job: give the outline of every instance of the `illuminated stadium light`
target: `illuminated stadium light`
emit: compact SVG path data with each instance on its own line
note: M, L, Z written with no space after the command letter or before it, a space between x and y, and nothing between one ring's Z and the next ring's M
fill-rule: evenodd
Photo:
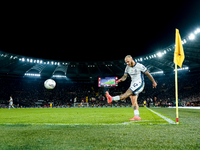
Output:
M67 76L64 75L53 75L53 77L63 78Z
M25 60L25 58L22 58L23 63Z
M191 40L194 40L195 39L195 35L192 33L187 37Z
M182 44L185 44L186 42L185 38L184 40L183 38Z
M185 67L177 69L177 71L184 70L188 70L190 68L188 67ZM175 72L175 69L174 70Z
M159 72L153 72L150 74L163 74L165 72L161 71L157 71Z
M25 73L25 76L29 76L40 77L40 74L35 74L29 73Z
M157 55L158 57L162 57L162 53L160 52L158 52Z
M40 60L40 64L44 63L42 62L44 61Z
M196 34L200 33L200 28L197 28L194 33Z

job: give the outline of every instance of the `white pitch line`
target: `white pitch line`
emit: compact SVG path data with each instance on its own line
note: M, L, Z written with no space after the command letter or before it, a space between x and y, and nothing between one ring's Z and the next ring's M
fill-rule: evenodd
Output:
M176 124L174 121L169 118L166 117L148 108L146 108L157 115L165 120L170 124Z
M93 123L76 123L72 124L68 123L64 124L66 123L0 123L0 125L47 125L54 126L52 125L64 126L64 125L68 126L72 126L87 125L92 125L90 126L95 125L125 125L132 124L138 122L146 122L155 121L153 122L158 121L162 121L160 120L141 120L137 121L132 121L120 123L110 123L112 124L106 123L97 123L91 124ZM152 124L151 122L150 124Z

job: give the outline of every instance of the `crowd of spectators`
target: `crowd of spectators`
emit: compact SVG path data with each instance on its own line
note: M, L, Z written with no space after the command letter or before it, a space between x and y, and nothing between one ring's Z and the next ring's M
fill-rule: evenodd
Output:
M120 83L118 87L108 89L102 88L98 88L96 83L74 83L60 80L56 80L57 84L54 90L49 90L45 89L44 84L45 79L24 79L4 78L0 78L0 107L8 105L9 97L12 96L14 100L14 104L18 106L34 107L38 105L38 100L42 101L42 106L47 105L52 102L54 106L73 106L74 103L81 103L81 101L88 102L92 106L108 106L106 99L104 95L106 90L110 90L109 91L111 95L118 95L124 93L128 89L130 82L130 77L127 81ZM175 104L175 91L174 74L170 74L166 75L161 75L153 76L158 84L157 88L153 90L151 81L147 77L145 80L146 85L144 91L140 95L138 99L138 104L143 104L143 100L151 99L153 104L155 105L171 103L171 105ZM179 102L182 103L183 102L187 104L194 105L200 105L200 90L197 85L200 85L199 74L191 74L187 73L183 74L179 77ZM131 105L130 97L124 100L112 103L119 106L124 105Z

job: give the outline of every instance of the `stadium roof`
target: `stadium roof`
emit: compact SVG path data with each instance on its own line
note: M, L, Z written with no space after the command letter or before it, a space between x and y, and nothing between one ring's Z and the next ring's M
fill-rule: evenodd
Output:
M96 77L103 76L119 76L123 75L124 71L126 65L123 59L118 60L102 61L61 61L46 59L35 58L11 53L4 52L0 52L0 75L3 76L11 76L11 77L15 76L22 77L29 76L33 77L52 78L50 77L61 78L66 77L70 79L83 80L94 80L98 78ZM173 58L175 45L173 44L165 48L160 50L155 53L152 53L133 58L137 62L139 62L145 65L151 73L164 73L173 72L174 68ZM183 64L183 69L195 70L196 69L198 70L200 66L200 28L198 28L186 37L182 37L182 41L185 54L185 60Z

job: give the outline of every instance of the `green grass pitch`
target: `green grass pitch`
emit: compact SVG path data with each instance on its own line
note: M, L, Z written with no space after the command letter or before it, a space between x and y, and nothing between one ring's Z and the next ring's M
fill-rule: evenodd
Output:
M140 108L140 115L142 119L141 121L131 122L127 120L133 117L133 109L129 107L127 108L59 108L47 109L43 108L35 109L0 109L0 149L200 149L200 110L184 109L179 109L180 119L181 124L178 125L174 124L170 124L166 121L146 108ZM175 121L175 109L163 108L150 108L153 110Z
M106 85L115 85L115 80L110 80L112 81L108 81L102 84Z

